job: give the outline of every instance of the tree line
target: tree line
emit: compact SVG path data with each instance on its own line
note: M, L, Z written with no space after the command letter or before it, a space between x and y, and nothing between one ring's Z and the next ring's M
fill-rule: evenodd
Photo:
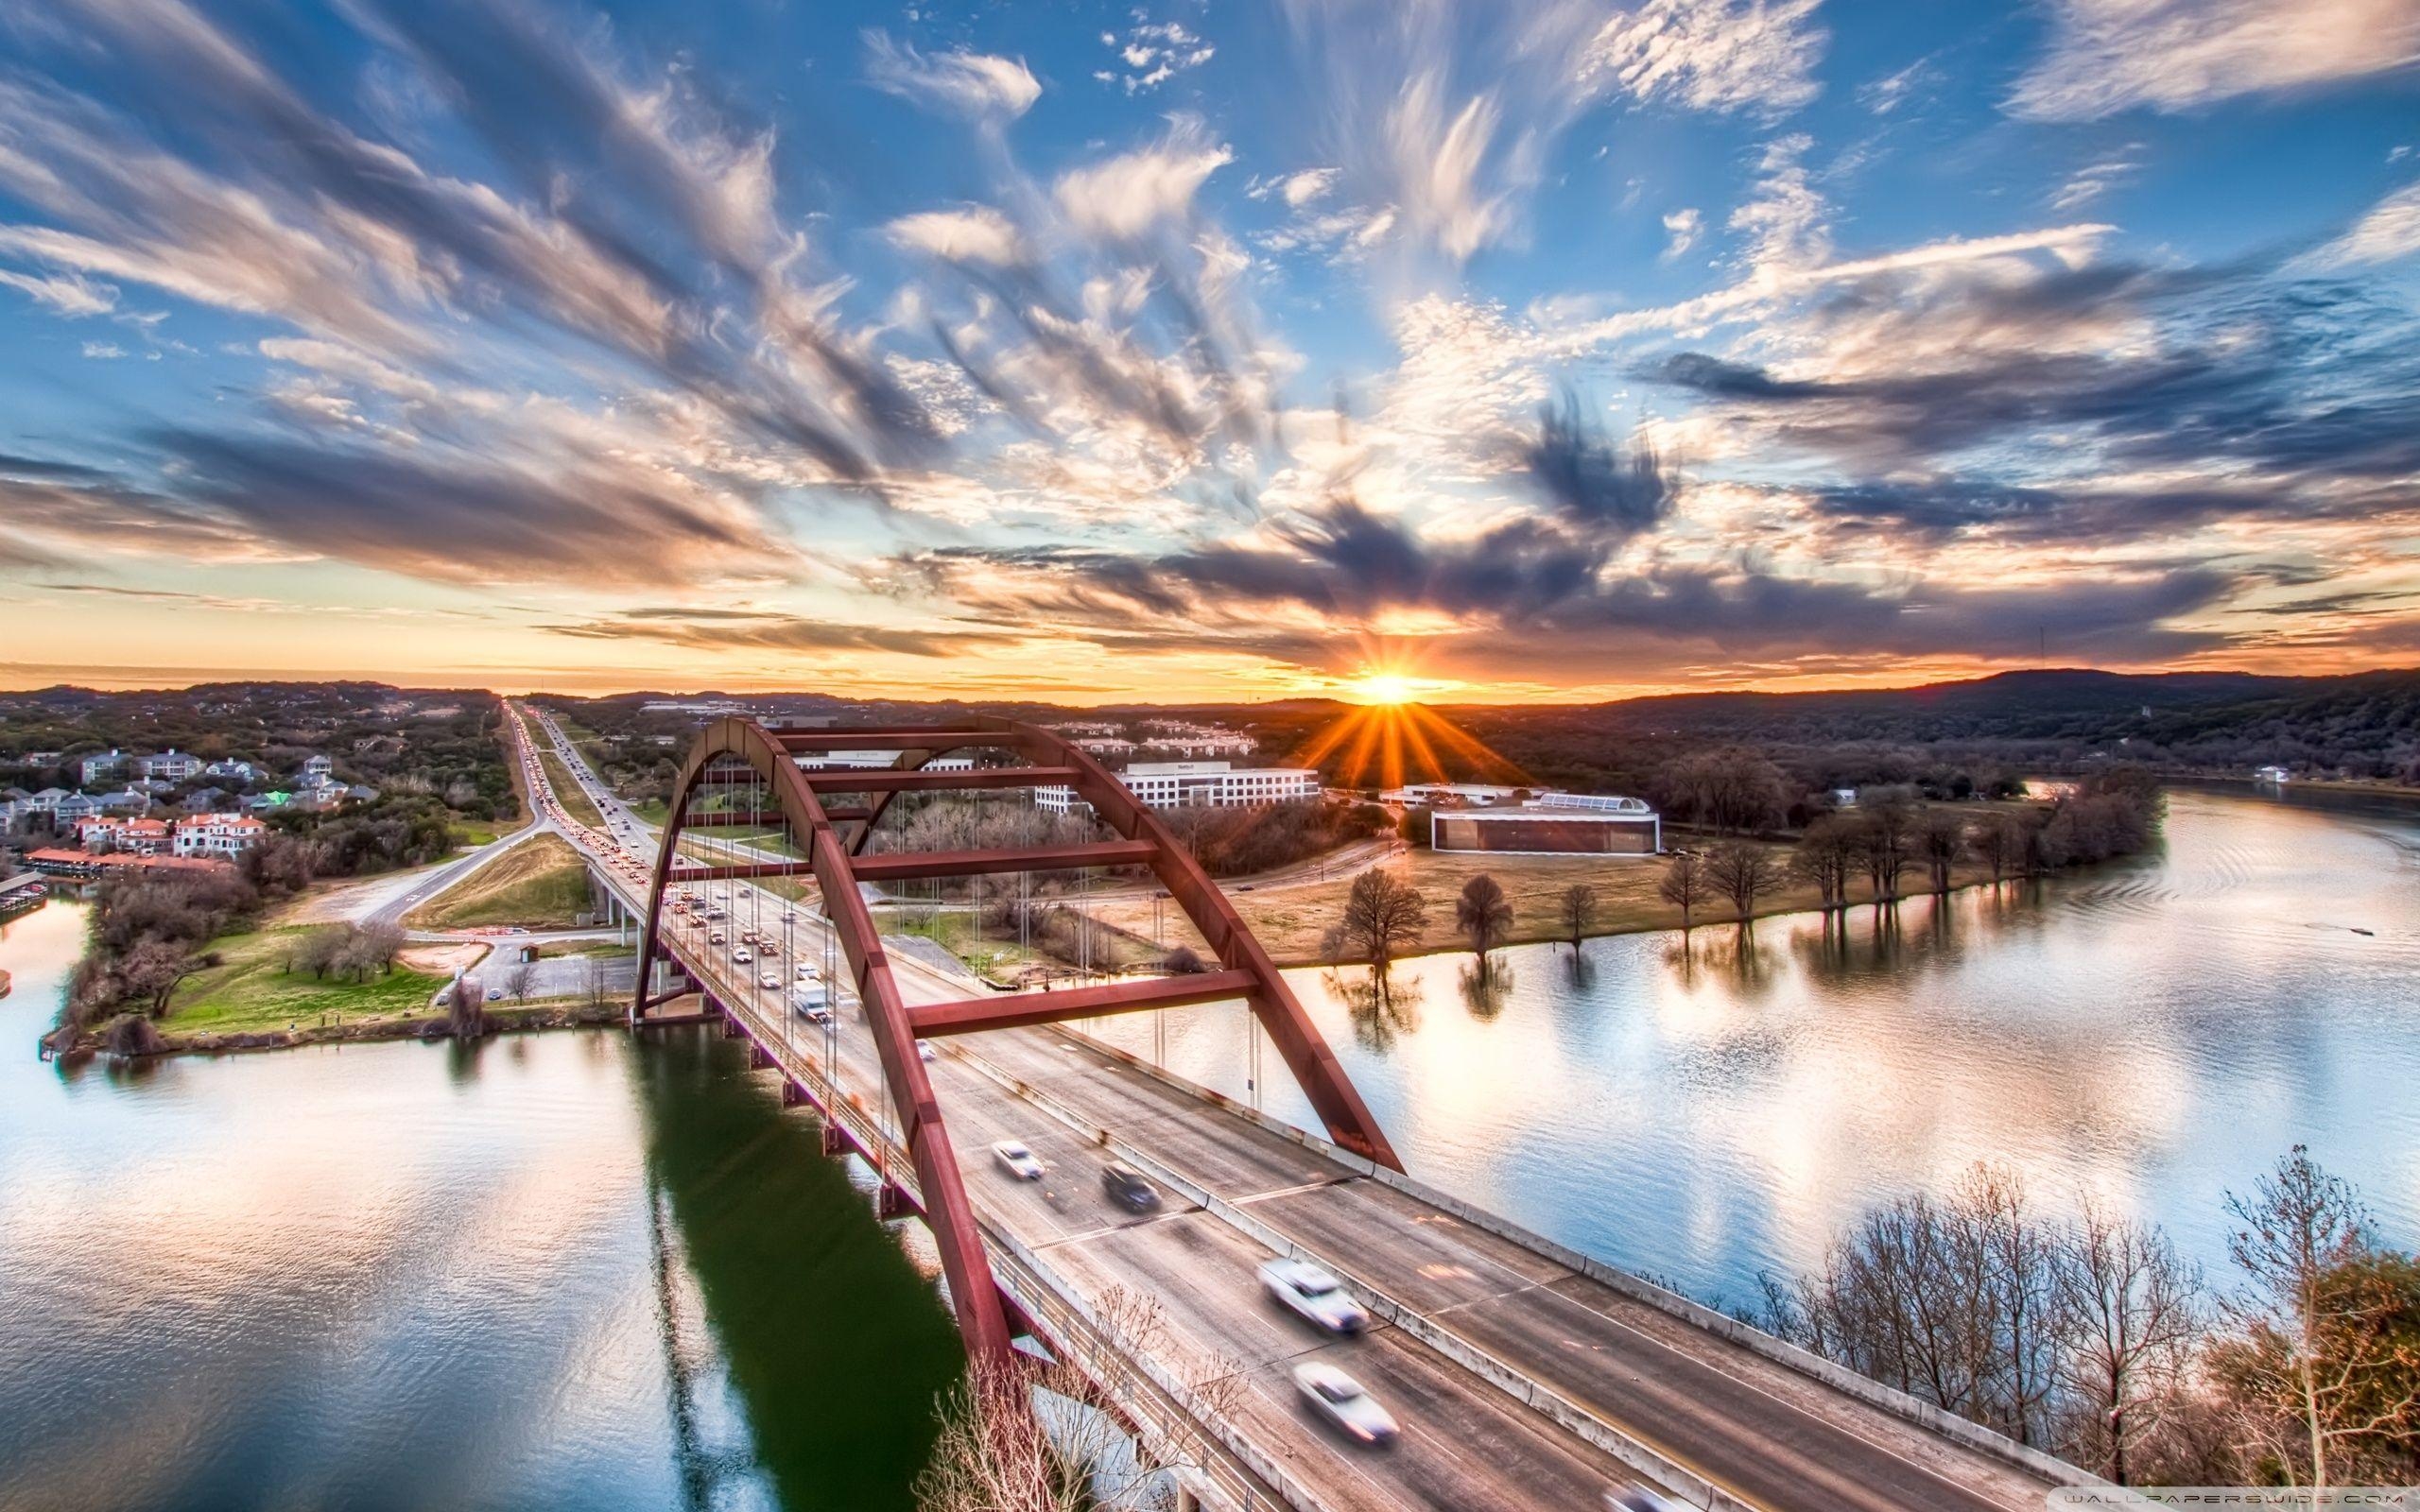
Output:
M1763 1304L1748 1319L1795 1344L1902 1391L2123 1484L2330 1486L2410 1484L2420 1477L2420 1260L2379 1244L2360 1194L2296 1146L2245 1195L2227 1195L2234 1289L2215 1289L2158 1227L2088 1201L2072 1220L2044 1214L2007 1168L1978 1164L1944 1196L1906 1195L1871 1212L1834 1246L1819 1272L1791 1280L1765 1279Z

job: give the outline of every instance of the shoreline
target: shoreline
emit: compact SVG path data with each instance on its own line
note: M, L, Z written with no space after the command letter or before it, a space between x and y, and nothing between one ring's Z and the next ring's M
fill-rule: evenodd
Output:
M98 1035L88 1031L64 1049L43 1045L43 1054L54 1058L107 1057L121 1063L133 1064L184 1056L212 1056L300 1048L315 1045L413 1040L443 1042L457 1040L446 1017L372 1019L354 1023L286 1029L175 1035L163 1028L159 1047L130 1056L107 1050ZM488 1012L486 1030L475 1039L483 1040L505 1035L617 1025L627 1018L627 1005L616 1002L599 1005L581 1003L534 1005Z

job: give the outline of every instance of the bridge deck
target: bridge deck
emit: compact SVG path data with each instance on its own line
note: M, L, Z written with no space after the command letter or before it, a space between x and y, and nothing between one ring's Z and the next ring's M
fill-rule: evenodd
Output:
M2038 1508L2051 1481L1910 1422L1146 1074L1073 1033L1033 1026L945 1042L932 1070L970 1192L983 1214L1060 1275L1087 1289L1132 1288L1162 1302L1182 1368L1202 1372L1226 1356L1249 1383L1244 1426L1256 1445L1333 1508L1595 1508L1599 1490L1631 1477L1600 1442L1630 1438L1747 1506L1769 1509ZM1326 1341L1260 1298L1252 1272L1276 1243L1308 1252L1412 1315L1357 1341ZM1316 1428L1297 1409L1288 1371L1306 1357L1343 1363L1404 1420L1406 1441L1391 1454L1357 1453ZM1170 1196L1163 1212L1138 1220L1107 1204L1097 1185L1101 1130L1211 1200L1215 1212ZM1517 1403L1443 1349L1507 1364L1607 1430L1592 1435ZM717 953L706 959L690 931L673 930L667 944L727 1002L747 1005L761 994ZM844 1010L837 1079L878 1101L882 1083L869 1035ZM911 1004L964 998L969 985L903 954L890 959ZM988 1145L1010 1136L1028 1142L1051 1169L1041 1183L1013 1182L993 1165ZM758 1022L809 1034L773 1000ZM638 886L607 866L605 880L642 909Z

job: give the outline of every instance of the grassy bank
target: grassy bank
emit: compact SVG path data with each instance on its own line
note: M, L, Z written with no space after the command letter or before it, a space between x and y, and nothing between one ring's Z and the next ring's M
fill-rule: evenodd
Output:
M604 821L601 814L583 789L575 780L569 767L551 747L542 745L540 748L541 761L556 800L567 815L578 822L595 828L602 828Z
M405 922L417 929L450 929L503 925L538 928L570 927L592 907L588 868L577 850L558 834L546 833L520 842L461 882L408 914Z
M312 930L305 926L281 925L215 938L206 949L219 957L219 964L196 973L178 988L159 1026L169 1037L279 1030L329 1023L427 1018L431 997L448 979L402 968L360 981L322 978L287 969L289 955Z

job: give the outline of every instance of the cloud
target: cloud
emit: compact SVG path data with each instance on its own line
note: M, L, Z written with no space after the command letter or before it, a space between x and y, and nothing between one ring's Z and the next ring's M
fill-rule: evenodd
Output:
M1696 244L1703 232L1703 219L1701 212L1694 208L1685 208L1663 215L1662 223L1668 234L1668 244L1659 260L1671 263L1684 255Z
M546 625L541 627L553 634L594 640L639 640L710 651L870 652L938 659L1012 645L1019 637L986 629L890 627L789 615L772 611L727 611L705 609L657 608L630 610L615 619Z
M1184 217L1197 192L1213 172L1234 161L1232 149L1210 139L1198 120L1180 117L1163 141L1153 146L1116 156L1060 177L1053 191L1058 207L1075 228L1093 236L1136 238L1166 222Z
M2131 180L2143 167L2137 146L2088 163L2075 171L2049 198L2050 209L2062 214L2068 214L2087 206Z
M1095 77L1105 82L1118 82L1128 95L1150 92L1177 75L1207 63L1217 50L1179 22L1135 25L1123 35L1102 32L1100 42L1114 52L1121 67L1098 72Z
M87 341L81 344L82 354L86 359L100 360L123 359L127 354L124 349L111 342Z
M1663 519L1673 502L1674 484L1652 451L1643 447L1627 458L1616 452L1599 425L1584 413L1576 393L1566 392L1561 404L1543 407L1540 416L1540 436L1523 457L1533 479L1565 518L1617 538L1650 529Z
M31 275L0 268L0 286L14 287L64 318L80 318L109 314L116 307L117 290L108 284L96 284L74 274L52 276Z
M2313 270L2335 270L2386 263L2420 251L2420 181L2390 193L2341 235L2308 255L2297 266Z
M964 51L925 55L876 29L866 33L869 81L888 93L978 122L1002 123L1022 116L1041 95L1041 85L1022 60Z
M1751 109L1775 114L1810 102L1820 93L1812 73L1827 41L1826 32L1809 23L1818 0L1648 0L1635 9L1607 21L1583 58L1582 74L1643 103L1668 101L1699 111L1726 112Z
M2016 115L2039 119L2084 121L2139 108L2172 113L2247 94L2320 86L2399 68L2420 60L2420 0L2054 0L2048 53L2018 81L2008 105Z
M1016 227L1001 212L987 206L977 206L959 211L920 213L893 219L885 228L887 234L898 246L954 261L1009 265L1026 261L1028 256Z

